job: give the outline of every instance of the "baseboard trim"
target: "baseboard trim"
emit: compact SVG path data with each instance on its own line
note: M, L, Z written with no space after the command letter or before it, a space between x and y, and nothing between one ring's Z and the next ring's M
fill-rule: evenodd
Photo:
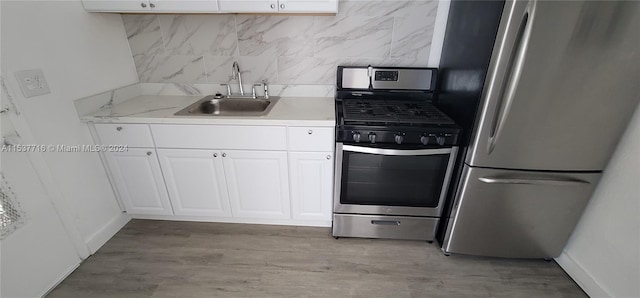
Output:
M555 258L555 260L568 275L591 297L614 297L609 292L594 279L590 273L586 270L578 263L563 251L559 257Z
M52 283L49 287L45 288L45 290L37 297L44 297L50 293L53 290L72 273L79 267L82 261L80 260L75 264L71 266Z
M195 216L164 215L152 215L132 214L133 219L167 220L172 221L184 221L207 222L232 223L249 224L281 225L294 226L324 227L332 227L332 220L303 220L281 219L263 219L241 218L221 218L217 217Z
M93 254L101 247L123 227L131 220L131 216L125 213L121 213L115 217L106 224L99 230L88 238L86 242L91 254Z

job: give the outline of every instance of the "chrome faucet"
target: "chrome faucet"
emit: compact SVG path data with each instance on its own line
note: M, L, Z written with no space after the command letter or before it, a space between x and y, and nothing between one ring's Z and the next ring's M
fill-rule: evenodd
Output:
M242 84L242 80L240 70L237 61L234 61L232 68L232 78L238 80L240 95L244 95L244 92Z

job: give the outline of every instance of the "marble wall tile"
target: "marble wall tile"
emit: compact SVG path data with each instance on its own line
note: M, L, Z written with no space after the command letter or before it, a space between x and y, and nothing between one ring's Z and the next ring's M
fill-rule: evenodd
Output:
M231 56L237 54L237 43L235 23L235 15L159 15L160 26L164 40L164 45L168 55L204 55Z
M160 26L157 16L153 15L122 15L123 23L125 28L131 51L133 55L152 55L165 54L163 44Z
M315 85L322 86L335 84L336 65L367 65L415 67L427 66L439 0L340 0L339 13L334 16L223 14L207 15L123 15L123 20L141 82L158 83L204 84L228 83L233 61L239 61L245 86L267 79L270 84L290 87L297 85Z
M418 2L416 1L375 1L353 0L345 0L339 2L339 11L338 16L346 17L353 16L393 16L404 8L411 6L413 2Z
M335 84L336 80L336 68L340 62L340 58L312 57L278 57L278 82L285 84Z
M315 21L315 44L314 57L385 57L389 55L393 22L393 17L378 17L364 16L342 17L318 17Z
M293 85L276 85L271 87L272 95L283 97L333 97L336 91L335 84L327 85L300 85L297 84Z
M220 84L229 82L232 72L232 68L233 62L238 59L234 57L222 56L210 56L204 58L205 69L207 74L207 79L209 83L216 83ZM244 69L241 68L241 74L243 74Z
M134 61L138 72L139 80L143 82L187 83L207 83L204 65L203 56L176 56L156 55L154 56L142 56L134 57Z
M263 79L270 83L274 82L278 82L277 65L277 59L264 59L263 57L247 56L242 56L237 59L241 70L242 75L243 83L248 84L260 83Z
M392 45L390 55L391 57L408 58L414 58L419 64L424 65L428 62L435 23L436 16L437 12L438 2L416 2L409 6L403 7L396 12L393 34Z
M233 61L237 61L241 71L242 78L244 85L248 85L260 83L263 79L274 84L277 80L278 75L277 68L277 59L264 59L260 57L249 56L243 57L205 57L204 62L208 80L209 83L215 83L219 84L232 82L233 86L237 86L237 81L231 79Z
M313 52L313 26L314 18L310 16L284 16L262 15L237 15L237 30L240 56L290 56L294 55L299 56L311 55Z

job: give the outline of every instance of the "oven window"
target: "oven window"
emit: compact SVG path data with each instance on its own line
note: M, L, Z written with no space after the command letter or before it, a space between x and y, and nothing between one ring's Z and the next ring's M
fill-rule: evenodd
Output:
M444 180L450 154L411 156L395 156L381 155L343 151L342 181L340 203L345 204L419 207L437 207Z

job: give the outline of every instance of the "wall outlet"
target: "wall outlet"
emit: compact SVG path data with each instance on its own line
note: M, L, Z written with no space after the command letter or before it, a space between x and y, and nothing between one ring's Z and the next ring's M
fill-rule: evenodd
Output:
M23 94L26 98L41 95L50 93L50 90L43 73L42 69L34 69L30 70L26 70L18 71L14 73L22 90Z

